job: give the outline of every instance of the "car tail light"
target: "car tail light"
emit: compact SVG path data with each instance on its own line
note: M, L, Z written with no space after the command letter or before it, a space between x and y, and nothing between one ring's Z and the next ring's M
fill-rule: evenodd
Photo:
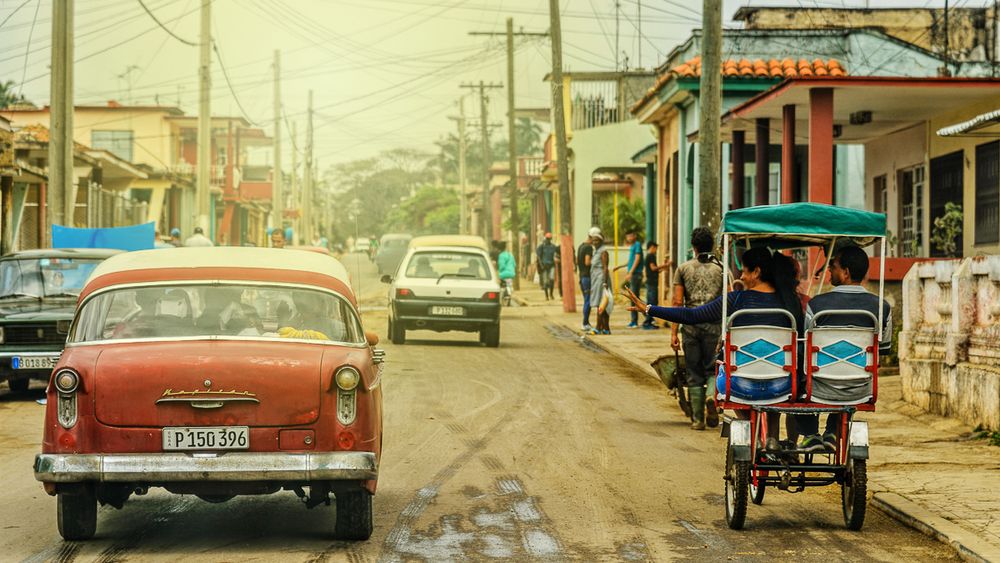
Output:
M354 368L350 366L343 366L334 374L334 381L337 388L337 417L339 422L343 425L349 425L353 423L356 417L356 394L358 385L361 380L360 373Z
M80 375L71 369L61 369L53 375L53 384L57 392L57 420L61 426L68 429L73 427L77 421L77 392L80 386Z
M499 292L494 291L490 291L483 294L482 300L487 301L498 301L499 297Z
M413 293L410 289L406 288L397 288L396 293L396 298L405 298L412 297Z

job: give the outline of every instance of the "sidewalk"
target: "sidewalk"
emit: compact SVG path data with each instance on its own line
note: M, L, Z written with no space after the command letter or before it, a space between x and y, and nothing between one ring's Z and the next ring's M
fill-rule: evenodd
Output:
M858 416L870 421L872 453L869 463L869 488L872 493L871 504L901 522L953 546L963 559L974 561L1000 561L1000 451L1000 447L990 445L986 439L976 439L970 429L957 420L927 414L901 401L901 386L898 376L885 376L879 380L879 400L877 412ZM624 327L629 317L622 306L612 315L612 335L583 337L588 341L651 377L660 379L648 363L661 355L669 353L669 329L646 331ZM579 333L583 315L563 313L559 299L546 302L541 291L522 281L522 289L515 297L520 305L544 308L549 319ZM582 304L577 293L577 311L581 310Z

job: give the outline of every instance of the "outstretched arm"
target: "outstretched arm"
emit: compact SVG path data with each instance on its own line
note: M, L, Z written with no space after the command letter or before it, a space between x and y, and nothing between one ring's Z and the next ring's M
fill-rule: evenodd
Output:
M696 308L649 306L648 312L650 316L681 324L698 324L716 322L720 321L722 317L722 295L711 302ZM647 304L625 287L626 295L639 311L646 311ZM731 292L728 296L730 309L734 309L736 294Z

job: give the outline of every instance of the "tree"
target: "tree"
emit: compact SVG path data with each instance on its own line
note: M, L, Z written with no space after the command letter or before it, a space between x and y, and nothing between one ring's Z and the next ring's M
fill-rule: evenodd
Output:
M619 242L623 240L625 232L634 231L640 234L640 239L645 231L645 202L641 199L630 200L620 193L618 198ZM599 211L599 225L608 243L614 242L614 194L610 194L601 201L598 207Z
M946 257L957 257L960 250L959 244L964 218L962 205L951 202L946 202L944 215L934 219L931 237L931 241L935 248Z
M0 108L6 108L16 104L32 104L29 100L22 95L17 93L15 81L9 80L4 82L0 82Z
M426 185L417 189L413 196L398 204L390 213L387 218L387 224L391 230L405 232L415 235L430 234L450 234L458 232L459 226L459 206L458 195L455 191L443 187Z

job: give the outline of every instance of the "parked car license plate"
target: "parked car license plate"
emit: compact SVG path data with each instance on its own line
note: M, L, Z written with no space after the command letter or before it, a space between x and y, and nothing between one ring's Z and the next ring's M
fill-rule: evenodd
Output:
M12 369L49 369L53 369L59 360L59 355L51 356L13 356L11 360Z
M460 316L465 316L465 308L458 306L432 306L430 312L433 315Z
M162 432L163 450L234 450L249 449L249 428L245 426L225 426L223 427L165 427Z

